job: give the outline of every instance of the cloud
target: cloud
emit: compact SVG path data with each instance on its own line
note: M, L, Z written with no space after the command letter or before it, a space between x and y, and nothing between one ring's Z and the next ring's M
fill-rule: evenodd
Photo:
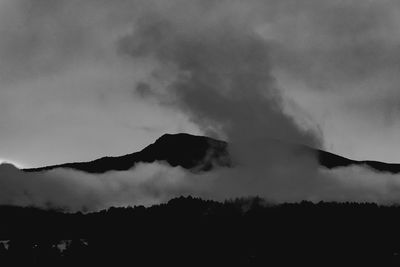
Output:
M272 44L256 31L265 21L260 12L269 6L257 1L247 3L237 1L229 2L173 1L164 5L160 4L141 14L137 19L132 33L122 38L119 43L120 56L129 56L133 60L154 59L155 69L144 82L146 86L142 85L136 88L138 94L151 99L157 99L161 105L181 111L208 135L226 139L230 145L229 150L234 162L242 166L234 170L221 170L212 174L207 189L214 188L210 193L218 198L257 194L270 197L275 200L299 200L309 196L310 191L315 190L317 166L316 156L311 153L299 152L296 144L303 144L318 148L322 146L322 137L317 125L310 124L306 125L287 113L285 106L292 103L285 102L274 77L271 54L274 50Z
M372 202L389 205L399 203L400 183L400 176L391 174L377 172L362 166L347 167L330 170L316 167L312 170L306 162L291 162L297 158L293 156L285 166L269 165L268 172L258 164L250 165L243 165L233 168L227 168L215 169L209 172L195 174L179 167L172 167L161 162L146 164L138 164L133 169L126 171L113 171L102 174L90 174L68 169L57 169L45 172L35 173L26 173L21 171L9 164L0 164L0 205L33 206L43 208L60 208L70 212L79 211L95 211L113 206L153 205L165 202L172 198L187 195L222 201L239 197L259 196L271 203L296 202L304 200L315 201L331 201ZM294 176L293 167L298 173ZM257 172L254 168L262 169Z
M270 135L318 146L333 147L334 151L357 157L387 160L397 155L391 144L400 125L396 120L399 109L396 100L398 96L398 22L399 4L395 1L331 1L309 0L303 1L285 0L215 1L183 0L163 1L117 0L113 1L19 0L3 0L0 5L0 111L2 115L0 123L4 128L0 142L3 157L10 156L29 165L51 164L45 158L56 158L56 153L50 148L64 140L63 131L77 143L77 152L69 151L68 155L86 159L106 153L101 151L88 155L86 151L96 150L99 145L82 142L69 130L81 125L98 125L115 131L99 136L99 143L105 143L109 136L123 132L120 139L127 142L131 135L145 144L165 131L189 130L198 133L197 124L207 133L232 139L229 113L240 113L243 127L251 129L258 124L269 131L260 131L260 136ZM167 105L171 103L193 121L189 123L186 118L177 121L171 118L177 113L166 112L165 105L160 108L152 101L142 102L143 95ZM138 127L155 128L158 123L168 120L151 138L146 138L146 133L126 132L140 120L149 122ZM102 113L107 121L122 121L117 125L111 125L90 116L77 117L73 112L78 104L83 113ZM363 136L368 142L381 143L383 148L379 153L356 139L364 132L372 133ZM66 129L58 133L46 133L49 127L62 128L61 119ZM104 112L108 106L121 107L121 112L110 113ZM108 147L114 154L126 153L121 146L117 148ZM135 118L130 121L131 114L144 114L146 119ZM55 115L41 121L41 112ZM43 147L43 156L35 157L34 152ZM225 115L218 110L221 105L227 105ZM58 156L58 161L73 160L64 156ZM343 132L348 132L348 138L337 137ZM165 116L148 112L157 109ZM54 112L61 102L62 112ZM276 127L265 127L265 120ZM95 133L86 128L87 137ZM41 146L26 143L28 139ZM29 158L37 158L36 162L29 162ZM54 143L47 147L45 140ZM378 139L383 133L385 141ZM61 145L66 149L72 144ZM255 105L243 105L247 101ZM132 99L129 107L127 99Z
M374 155L381 148L381 156L391 148L398 135L382 138L383 130L394 124L398 107L398 58L398 19L399 5L394 1L344 1L296 0L204 1L197 0L150 1L118 0L114 1L12 0L0 2L0 114L2 157L19 152L41 162L58 157L57 161L70 160L88 159L96 156L86 151L96 150L97 155L108 153L117 154L135 139L130 128L155 129L181 130L192 129L228 140L233 159L244 167L232 170L223 169L199 176L194 176L181 169L157 165L141 165L133 170L96 176L68 170L57 170L40 174L24 174L9 168L0 176L6 192L1 198L4 203L65 206L73 210L90 209L129 203L154 203L182 193L195 193L205 197L222 198L256 194L280 201L294 201L304 199L369 199L379 201L397 201L392 191L397 192L397 177L351 168L324 172L318 168L315 156L298 150L293 142L321 148L334 142L345 150L353 144L359 152L369 145ZM146 144L150 139L147 131L138 137ZM180 121L170 118L180 113Z
M321 177L331 181L334 186L330 190L331 195L326 196L323 200L330 201L328 200L356 202L371 202L388 205L397 204L400 202L400 175L396 174L378 172L362 166L353 166L349 167L343 167L330 170L321 170Z
M236 16L236 4L210 2L206 4L194 0L184 4L179 0L160 9L153 9L142 14L138 19L132 34L122 38L119 45L121 53L129 55L134 59L149 58L155 59L158 65L144 88L142 83L136 90L142 95L147 92L148 96L159 97L161 103L175 107L184 112L208 134L225 137L230 141L243 138L252 139L277 138L288 141L316 146L320 146L320 137L314 129L301 129L292 118L283 111L281 96L271 72L270 48L269 43L262 39L255 31L256 24L251 19L251 12L245 13L243 18Z
M270 48L268 43L255 32L253 19L249 20L256 6L238 3L226 4L226 2L174 1L167 3L154 1L149 5L144 5L141 13L133 15L132 31L117 40L116 46L120 59L133 65L148 63L151 67L129 84L137 86L137 96L156 98L162 106L178 110L187 116L207 134L227 138L232 145L231 153L234 160L247 167L239 172L221 171L214 173L200 181L192 176L179 183L175 189L181 192L182 184L189 183L189 192L217 198L248 194L277 191L280 196L290 192L282 184L288 184L291 178L297 175L299 169L312 169L316 160L313 155L300 154L299 164L294 164L290 170L284 167L290 157L297 155L291 145L284 145L275 139L283 140L287 143L300 143L319 147L321 143L320 137L316 130L300 126L295 119L285 113L282 98L271 73ZM141 168L136 168L128 175L133 175L131 183L125 184L124 173L113 173L102 176L92 176L76 172L67 174L62 170L46 173L35 179L39 184L50 185L42 187L43 193L38 193L35 187L29 187L34 193L24 194L24 190L16 189L19 198L44 205L48 199L57 206L70 202L66 205L76 209L75 203L96 207L98 200L102 204L119 204L114 202L108 203L107 199L111 196L113 201L126 190L133 196L138 197L148 188L145 198L137 201L146 203L151 201L152 193L170 195L168 186L163 185L160 191L156 190L158 183L154 183L154 175L140 174ZM48 12L46 7L33 10L51 17L58 12L64 13L70 10L71 6L63 1L48 7L59 11ZM57 78L55 86L67 86L79 76L81 70L71 76ZM68 189L66 194L57 201L52 192L52 187ZM82 77L82 84L88 83L87 88L91 88L99 73L95 71L93 77ZM113 191L109 181L114 181L121 190ZM163 168L163 179L169 182L168 170ZM114 87L110 96L121 95L121 91ZM56 59L65 69L70 62ZM38 84L45 85L45 76L43 72ZM79 46L86 57L92 52L85 52L85 46ZM298 178L296 184L300 189L302 179ZM49 44L42 47L47 51L53 46ZM80 189L70 190L75 182ZM136 70L129 68L133 75L138 75ZM105 188L110 189L110 195L104 192ZM144 176L147 182L140 182ZM89 114L84 109L81 114ZM133 198L128 203L136 203ZM87 26L86 22L78 25ZM280 177L287 177L280 182ZM108 92L104 90L104 94L108 96ZM88 70L83 64L83 70ZM247 12L242 13L243 7ZM298 192L291 192L297 196ZM36 49L32 53L37 54Z
M138 150L165 132L190 131L198 134L198 128L182 114L162 108L155 104L142 101L140 97L132 93L133 89L153 68L151 61L129 61L122 58L117 54L117 41L123 36L131 32L137 12L148 5L144 2L120 0L111 2L86 0L82 1L46 0L33 1L27 0L5 0L0 2L0 146L0 157L18 162L27 167L39 166L71 161L83 161L106 155L119 155ZM152 132L144 131L149 128L158 129Z
M173 168L162 163L139 164L133 169L128 171L112 172L97 175L66 169L57 169L46 172L34 173L24 173L8 163L0 165L0 182L1 188L0 205L32 206L47 208L60 208L70 211L92 211L113 206L146 205L156 204L187 193L186 185L191 181L185 179L186 172L178 167Z

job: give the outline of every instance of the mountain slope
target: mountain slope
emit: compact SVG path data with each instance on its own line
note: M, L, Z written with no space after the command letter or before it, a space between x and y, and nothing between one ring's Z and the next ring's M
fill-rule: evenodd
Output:
M318 158L320 165L325 167L331 169L339 167L347 167L353 165L366 166L377 171L383 172L396 173L400 173L400 164L388 163L381 162L377 161L371 161L367 160L361 161L352 160L332 153L321 150L316 150L317 152Z
M156 142L150 145L138 152L116 157L105 157L88 162L79 162L48 166L40 168L24 169L24 171L31 172L43 171L58 168L69 168L92 173L102 173L114 170L120 171L132 168L135 164L140 162L147 163L158 161L164 161L173 166L178 166L195 171L208 171L217 165L227 167L232 165L228 152L228 145L226 142L202 136L198 136L183 133L179 134L166 134L157 139ZM301 147L316 155L321 166L331 169L339 167L345 167L353 165L363 165L378 171L393 173L400 173L400 164L392 164L375 161L357 161L336 155L332 153L307 147Z
M202 136L197 136L186 134L165 134L155 141L156 142L148 146L139 152L116 157L105 157L88 162L79 162L48 166L40 168L24 169L24 171L31 172L41 171L59 168L70 168L91 173L102 173L113 170L127 170L131 168L137 163L141 162L146 163L150 163L156 161L165 161L173 167L180 166L186 169L191 169L195 171L205 171L209 170L216 164L222 166L229 166L230 164L227 149L227 143L225 142Z

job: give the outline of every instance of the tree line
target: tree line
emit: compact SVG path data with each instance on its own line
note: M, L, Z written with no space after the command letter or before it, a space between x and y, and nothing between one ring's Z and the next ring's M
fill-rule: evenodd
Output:
M341 203L321 202L317 203L305 202L274 205L259 198L245 198L219 202L190 197L174 198L167 203L148 207L140 206L110 209L89 213L68 213L58 210L47 210L29 207L0 206L0 261L6 266L79 266L83 265L144 266L166 265L181 266L290 266L301 264L312 266L372 265L379 266L396 266L400 264L400 206L382 206L370 203Z

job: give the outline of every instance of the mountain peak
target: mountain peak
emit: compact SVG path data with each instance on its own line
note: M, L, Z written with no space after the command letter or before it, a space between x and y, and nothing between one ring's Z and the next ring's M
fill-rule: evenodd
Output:
M177 143L181 144L184 143L199 142L216 143L214 142L221 143L226 143L226 142L211 138L211 137L195 135L190 134L186 133L177 133L173 134L167 133L165 134L164 134L156 140L154 144L167 143Z
M24 171L32 172L49 170L56 168L69 168L92 173L102 173L114 170L129 170L137 163L151 163L157 161L163 161L174 167L178 166L196 172L209 170L217 166L230 166L226 142L203 136L197 136L184 133L176 134L164 134L153 143L142 150L138 152L117 157L105 157L88 162L67 163L63 164L31 169L24 169Z
M165 134L159 138L152 144L141 151L145 158L161 161L167 161L172 167L179 166L188 169L206 171L216 166L214 165L229 166L230 164L228 159L227 142L221 141L203 136L198 136L185 133L180 133L176 134Z
M178 133L176 134L164 134L153 143L142 150L138 152L116 157L105 157L88 162L67 163L63 164L31 169L23 169L29 172L43 171L58 168L68 168L91 173L102 173L113 170L116 171L128 170L138 163L151 163L157 161L163 161L174 167L179 166L193 172L208 171L218 166L227 167L233 166L228 152L228 143L223 141L204 136L198 136L185 133ZM373 161L357 161L345 158L322 150L318 150L311 148L306 149L317 156L320 165L329 169L354 165L358 165L365 166L378 171L393 173L400 173L400 164L391 164ZM304 146L301 146L303 151Z

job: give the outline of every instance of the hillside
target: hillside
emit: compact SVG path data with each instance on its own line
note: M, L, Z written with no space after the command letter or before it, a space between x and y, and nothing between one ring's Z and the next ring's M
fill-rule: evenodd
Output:
M232 163L229 154L229 150L228 143L226 142L203 136L198 136L182 133L178 134L166 134L157 139L154 143L137 152L121 156L113 157L104 157L88 162L78 162L55 165L38 168L24 169L24 171L31 172L43 171L58 168L70 168L91 173L102 173L113 170L121 171L130 169L137 163L141 162L145 163L149 163L157 161L164 161L173 166L178 166L195 171L206 171L210 170L217 165L224 167L231 167ZM400 164L394 164L375 161L357 161L350 159L325 151L299 145L302 151L306 151L315 154L321 166L329 169L354 165L361 165L369 167L377 171L396 173L400 173Z

